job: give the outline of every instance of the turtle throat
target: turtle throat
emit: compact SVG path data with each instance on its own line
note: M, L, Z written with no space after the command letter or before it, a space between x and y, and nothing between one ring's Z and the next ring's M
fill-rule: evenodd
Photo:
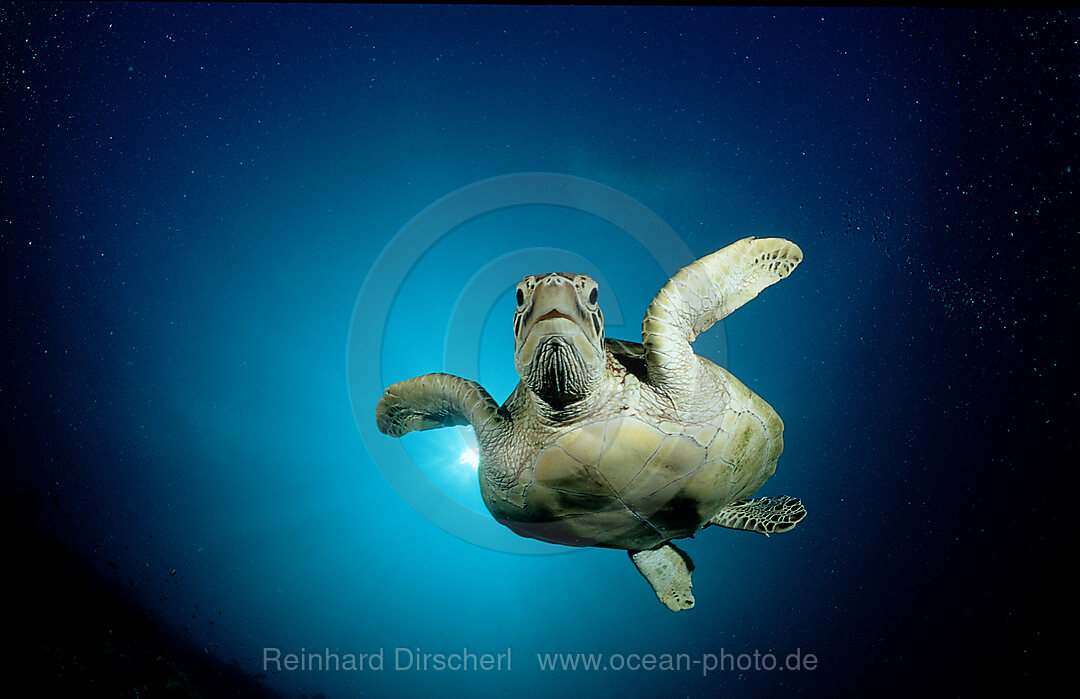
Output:
M596 372L591 368L571 341L561 336L556 335L545 339L538 345L531 361L526 368L523 378L531 392L554 410L560 412L573 404L583 400L588 396L596 384Z

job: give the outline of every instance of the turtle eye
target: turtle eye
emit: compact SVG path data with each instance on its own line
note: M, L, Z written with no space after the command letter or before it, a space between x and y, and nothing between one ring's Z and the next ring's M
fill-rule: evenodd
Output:
M522 290L518 288L516 294L517 304L519 308L524 305L524 295Z
M588 299L590 305L595 305L597 301L598 295L598 290L595 286L590 292Z

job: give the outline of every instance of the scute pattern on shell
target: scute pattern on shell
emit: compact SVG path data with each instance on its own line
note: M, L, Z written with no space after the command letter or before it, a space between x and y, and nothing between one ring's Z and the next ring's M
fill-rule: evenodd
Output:
M693 534L727 504L753 493L775 469L775 456L767 468L740 468L741 464L757 466L766 458L765 450L780 452L762 420L751 412L726 411L720 425L663 422L653 426L636 417L614 417L582 425L558 437L521 470L500 507L503 522L524 535L564 544L639 549Z

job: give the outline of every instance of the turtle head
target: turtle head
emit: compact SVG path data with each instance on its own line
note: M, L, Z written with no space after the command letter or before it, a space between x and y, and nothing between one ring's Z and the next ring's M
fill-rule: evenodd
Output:
M514 318L515 356L518 373L531 392L554 409L559 410L586 397L597 384L606 366L606 357L603 316L597 303L598 284L589 276L564 273L550 273L526 277L518 284L516 292L517 307Z

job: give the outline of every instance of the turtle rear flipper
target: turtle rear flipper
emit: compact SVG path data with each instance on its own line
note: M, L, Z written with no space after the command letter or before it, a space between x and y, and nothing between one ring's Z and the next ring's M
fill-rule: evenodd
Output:
M475 382L453 375L442 373L432 373L397 383L387 388L376 408L376 420L379 431L397 438L412 431L433 429L458 425L472 425L478 435L495 427L502 421L498 406L485 389Z
M693 608L695 601L692 592L691 572L693 568L692 562L687 554L668 542L654 549L629 552L632 561L653 588L658 598L672 611L679 611Z
M779 533L790 530L805 517L806 511L800 500L790 496L780 496L771 498L761 498L742 501L728 505L710 519L709 524L735 529L761 533L767 536L774 533Z

